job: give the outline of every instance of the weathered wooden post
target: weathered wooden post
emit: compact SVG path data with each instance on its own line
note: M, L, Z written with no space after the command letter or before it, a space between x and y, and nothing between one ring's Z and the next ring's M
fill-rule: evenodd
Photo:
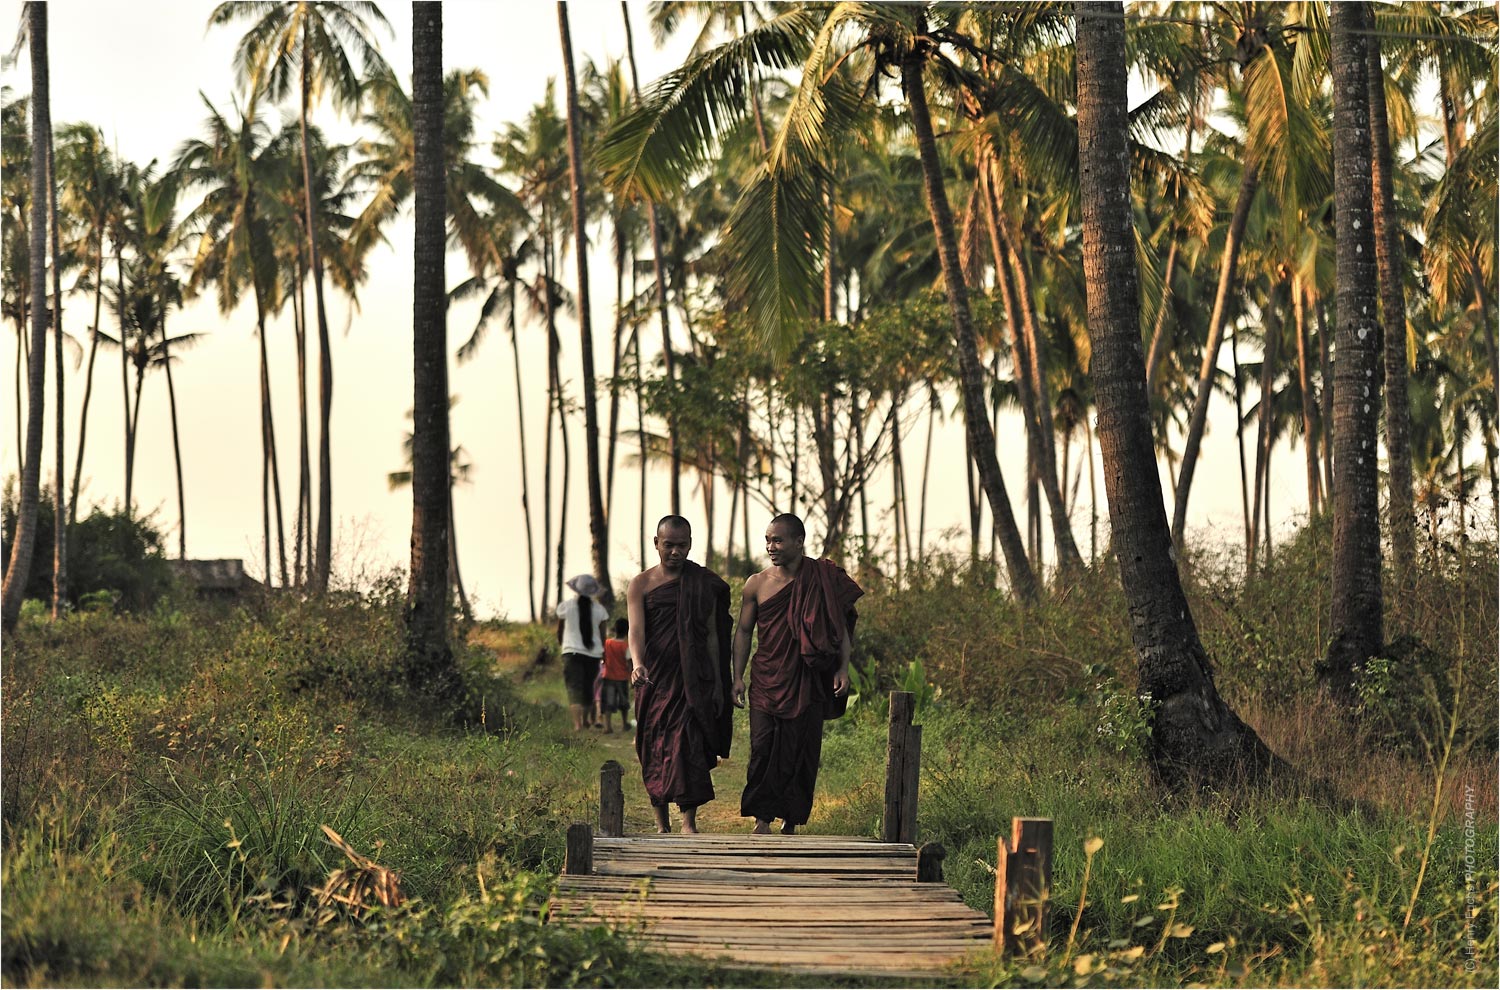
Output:
M941 843L933 842L927 842L920 847L917 854L916 881L920 883L942 883L944 879L942 862L946 857L946 849Z
M593 850L593 831L591 825L576 822L569 826L566 837L564 873L568 875L587 875L593 872L592 854Z
M994 909L994 945L997 953L1018 952L1030 955L1045 949L1051 885L1051 862L1053 823L1052 819L1015 817L1012 821L1012 836L1008 843L1004 835L998 839Z
M919 768L920 728L912 725L915 698L911 692L894 691L890 693L886 782L882 837L885 842L911 842L915 835L916 801L916 780ZM912 753L913 743L917 746L918 753Z
M623 835L624 817L622 783L623 765L612 759L605 762L600 768L599 814L599 835L610 836L618 837Z

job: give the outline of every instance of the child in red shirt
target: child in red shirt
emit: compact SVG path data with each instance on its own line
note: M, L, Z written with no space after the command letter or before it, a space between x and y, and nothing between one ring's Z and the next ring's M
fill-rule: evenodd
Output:
M621 715L621 732L627 728L627 715L630 705L630 685L631 661L628 644L628 621L621 617L614 624L615 638L607 638L604 643L603 674L599 706L605 733L612 733L612 713L618 711Z

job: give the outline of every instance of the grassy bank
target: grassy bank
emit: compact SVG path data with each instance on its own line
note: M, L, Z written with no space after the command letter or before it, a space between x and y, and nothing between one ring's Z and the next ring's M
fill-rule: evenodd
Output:
M626 932L548 925L544 910L567 822L591 817L599 762L631 757L628 737L569 734L556 662L531 668L548 630L493 624L472 629L462 660L471 699L458 720L437 711L399 678L399 596L392 587L358 602L308 603L280 598L238 611L169 604L144 617L78 614L56 624L29 619L7 643L3 672L4 980L8 985L775 985L779 978L684 964L642 953ZM957 976L962 984L1495 985L1495 613L1493 549L1462 562L1449 559L1391 597L1390 631L1416 638L1380 675L1358 720L1330 711L1313 691L1326 574L1318 533L1308 532L1251 583L1203 558L1191 566L1194 607L1225 695L1300 772L1326 780L1338 800L1283 793L1170 795L1151 783L1140 756L1148 710L1132 695L1128 628L1118 589L1103 568L1038 610L1022 614L953 561L908 578L899 595L869 573L861 623L862 697L828 732L812 831L878 834L882 798L885 690L905 685L926 691L920 834L948 847L947 877L976 908L989 910L996 839L1013 814L1050 816L1057 822L1052 952L1045 962L981 959ZM316 891L345 861L319 832L324 823L399 876L408 903L359 920L320 905ZM720 799L704 810L708 827L734 830L745 753L742 724L734 758L715 776ZM629 825L650 819L633 770L626 771Z

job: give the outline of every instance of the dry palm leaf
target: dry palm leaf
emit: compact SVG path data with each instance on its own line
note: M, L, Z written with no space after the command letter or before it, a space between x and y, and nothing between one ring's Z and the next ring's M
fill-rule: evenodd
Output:
M320 887L314 889L315 902L320 920L328 920L340 913L340 907L357 918L363 917L373 906L398 907L405 899L400 887L400 873L375 863L358 852L334 830L325 824L320 827L331 844L340 850L354 866L334 870Z

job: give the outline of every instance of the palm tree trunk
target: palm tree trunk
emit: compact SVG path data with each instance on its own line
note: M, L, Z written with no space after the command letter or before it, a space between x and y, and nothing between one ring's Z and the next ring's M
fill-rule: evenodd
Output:
M1173 279L1179 252L1180 234L1174 221L1168 231L1171 242L1165 268L1162 294L1154 324L1147 360L1147 387L1149 396L1155 396L1159 381L1161 364L1167 349L1165 345L1165 329L1170 311L1173 292ZM1194 134L1198 119L1199 101L1195 95L1187 121L1183 163L1191 163ZM1181 180L1175 183L1178 195L1182 195Z
M1044 370L1046 363L1046 341L1037 323L1035 293L1031 272L1018 232L1011 230L1004 214L998 216L1002 231L1009 235L1009 258L1016 277L1015 292L1022 316L1022 325L1027 341L1025 375L1030 377L1036 413L1038 469L1042 491L1048 503L1058 567L1061 573L1082 569L1082 560L1077 548L1059 484L1053 418Z
M644 425L645 410L643 396L641 337L638 331L633 335L635 348L634 375L633 383L637 410L637 432L640 458L639 469L639 526L639 560L643 571L647 566L647 493L648 447Z
M997 525L1013 592L1028 603L1040 597L1036 579L1026 557L1005 488L995 450L995 440L984 406L983 380L967 292L958 256L953 219L946 195L925 93L922 56L920 51L903 61L902 75L920 155L931 221L939 244L939 255L953 323L960 368L960 384L964 400L966 428L980 483L988 499ZM918 34L925 34L925 15L918 13Z
M276 521L276 540L280 580L283 588L290 584L287 562L283 505L279 473L279 461L274 429L274 421L264 320L261 319L258 335L260 342L260 371L262 398L262 411L265 427L266 454L270 468L271 485ZM270 576L268 571L267 580L269 585Z
M580 131L581 123L566 3L559 0L557 8L565 68L570 181L578 283L577 306L582 364L585 430L585 465L593 571L602 588L600 601L607 609L613 606L614 598L609 563L609 536L604 504L599 455L599 421L597 405L588 269L588 247L585 213L585 184Z
M29 276L31 310L30 363L28 370L28 401L24 467L22 471L16 523L0 596L0 628L12 633L17 624L35 550L44 415L47 314L45 253L47 248L47 185L46 137L51 134L47 39L47 4L31 3L26 8L32 82L31 113L31 228L29 232Z
M268 411L270 402L265 341L265 322L263 306L258 292L256 297L257 315L257 335L260 351L260 372L259 376L260 418L262 449L262 516L264 581L267 588L272 586L274 575L272 567L271 490L271 473L274 467L274 459L271 452Z
M554 418L558 409L557 390L557 361L554 353L552 335L548 334L548 380L546 412L544 424L543 530L542 539L543 552L540 600L544 615L551 615L550 583L552 572L552 492L554 435Z
M450 434L446 328L445 249L446 192L443 148L442 5L415 2L412 9L414 190L415 224L413 279L413 423L412 468L413 513L410 572L406 611L408 682L451 697L459 686L449 641L449 569L453 567L451 511L452 453Z
M164 316L161 323L162 347L162 363L166 378L169 402L169 410L174 461L175 476L179 506L179 559L186 560L185 513L185 488L182 463L178 414L165 321Z
M1089 471L1090 493L1090 555L1089 562L1091 568L1097 564L1098 511L1097 500L1096 472L1094 462L1094 430L1085 417L1085 432L1086 436ZM1148 389L1148 400L1150 394Z
M301 588L312 563L311 544L311 479L307 387L307 333L302 266L302 250L299 242L294 262L292 310L297 361L299 468L296 522L294 528L294 585Z
M129 369L130 357L127 336L127 316L125 298L125 281L123 265L123 246L116 245L117 273L117 290L119 302L119 338L121 358L124 442L124 507L127 517L133 517L133 456L135 439L133 429L135 418L132 413L129 383Z
M515 313L516 299L516 280L513 273L507 273L509 304L508 326L512 348L518 423L518 439L521 481L521 502L526 539L527 555L527 584L530 621L536 623L539 618L537 607L535 576L536 566L529 492L529 469L527 463L527 451L520 355ZM548 421L549 479L550 475L550 411Z
M1386 396L1386 440L1388 471L1388 513L1394 566L1399 581L1408 580L1414 560L1415 544L1410 437L1410 409L1407 386L1407 338L1403 279L1404 257L1401 230L1394 203L1393 182L1394 167L1388 125L1380 37L1376 34L1370 37L1367 48L1369 87L1370 140L1372 149L1373 213L1384 341L1383 353Z
M1335 218L1337 253L1336 349L1339 355L1334 388L1335 444L1334 526L1331 639L1318 677L1340 701L1353 705L1361 666L1383 648L1383 611L1376 446L1382 351L1377 311L1379 283L1374 244L1367 37L1371 22L1366 4L1334 4L1330 12L1330 49L1333 66Z
M17 478L24 474L25 458L24 425L26 418L24 414L23 397L27 390L22 383L27 380L27 331L24 318L17 320L17 341L15 371L15 399L16 411L15 416L16 430ZM23 313L29 309L29 303L23 291L21 303Z
M68 526L75 526L83 465L88 417L92 391L92 379L100 338L99 323L102 308L103 278L103 229L102 224L96 232L96 248L93 268L95 275L95 304L90 336L90 343L85 373L84 392L81 407L78 444L69 500ZM19 405L20 398L18 389L17 400Z
M561 344L556 325L556 311L552 299L556 258L549 227L545 245L545 269L548 295L547 318L553 377L556 381L555 396L561 460L560 497L558 520L558 536L555 558L555 605L562 601L566 563L567 516L570 491L571 459L569 435L567 425L564 385L560 371L560 358Z
M1217 289L1210 322L1208 342L1205 348L1197 392L1183 449L1174 499L1172 534L1174 544L1181 550L1185 529L1188 501L1198 455L1207 421L1207 411L1226 323L1230 294L1251 206L1258 184L1258 162L1246 162L1236 204L1227 234Z
M1147 363L1147 393L1154 396L1159 382L1161 365L1166 352L1165 341L1165 329L1171 306L1172 284L1179 251L1179 243L1175 226L1169 233L1172 239L1164 272L1164 285L1160 304L1155 321L1149 347ZM1189 145L1191 141L1191 130L1189 130Z
M1334 490L1333 456L1334 436L1333 403L1334 397L1333 376L1330 352L1331 336L1328 330L1325 306L1322 298L1311 285L1308 290L1313 297L1318 326L1320 349L1321 420L1322 459L1324 472L1322 490L1325 505L1332 503Z
M932 442L938 405L938 399L935 390L929 397L929 412L924 451L918 520L917 560L925 564L925 537L928 489L931 460Z
M449 548L448 575L450 585L456 593L462 617L466 623L472 623L474 618L471 604L467 596L461 575L458 556L456 530L456 515L454 509L451 480L448 497L449 535Z
M1238 325L1230 328L1230 338L1236 422L1235 435L1240 479L1247 573L1252 559L1255 540L1253 521L1250 505L1250 483L1244 446L1244 434L1245 416L1243 402L1243 387L1242 370L1238 355Z
M1302 427L1305 452L1309 514L1314 515L1319 511L1320 495L1319 474L1315 440L1314 403L1311 384L1306 317L1306 289L1299 275L1293 274L1292 279L1292 290L1297 351L1299 387L1301 398Z
M1260 532L1263 492L1270 495L1264 483L1268 473L1272 419L1273 395L1282 319L1281 314L1287 282L1283 280L1274 287L1267 302L1263 328L1264 338L1263 358L1259 386L1260 390L1258 426L1257 430L1254 496L1252 512L1250 541L1247 547L1248 566L1252 571L1256 562L1256 546Z
M648 220L652 235L653 259L657 305L661 323L662 349L668 383L675 381L675 358L671 342L665 271L660 223L655 201L647 200ZM672 514L681 514L681 485L682 457L675 411L669 406L667 419L670 454L670 502ZM640 88L628 4L622 0L628 59L631 71L633 91L638 95Z
M1130 182L1124 25L1121 6L1113 3L1077 3L1077 98L1084 269L1099 435L1112 528L1112 538L1131 621L1141 692L1152 698L1151 758L1154 771L1169 784L1197 780L1220 781L1261 774L1274 766L1276 758L1220 698L1173 557L1148 416L1149 402L1140 345L1138 281L1128 191Z
M972 443L965 432L966 446L965 460L970 530L970 559L971 565L978 562L981 518L981 493L977 486L976 471L972 449Z
M620 411L620 393L619 382L624 350L629 348L624 336L625 312L624 289L625 242L620 227L622 220L618 214L614 217L615 304L615 319L612 336L612 373L609 388L610 401L608 434L606 455L605 510L606 519L613 518L613 500Z
M902 501L901 477L904 469L902 459L900 439L899 397L893 397L890 419L890 425L892 432L892 492L893 546L896 583L900 585L903 567L902 544L904 515Z
M319 395L320 417L318 514L316 526L316 541L311 590L320 595L327 591L331 565L332 485L330 428L331 424L333 376L330 340L324 294L322 261L317 240L318 223L313 181L308 120L312 83L307 22L303 23L301 89L299 116L308 252L313 278L319 345Z
M67 522L68 518L65 467L65 371L63 357L63 308L61 290L60 216L58 209L54 136L49 126L45 140L47 164L48 203L50 216L51 264L53 303L54 375L55 381L55 424L53 586L51 617L56 621L66 612L68 592L67 569Z

